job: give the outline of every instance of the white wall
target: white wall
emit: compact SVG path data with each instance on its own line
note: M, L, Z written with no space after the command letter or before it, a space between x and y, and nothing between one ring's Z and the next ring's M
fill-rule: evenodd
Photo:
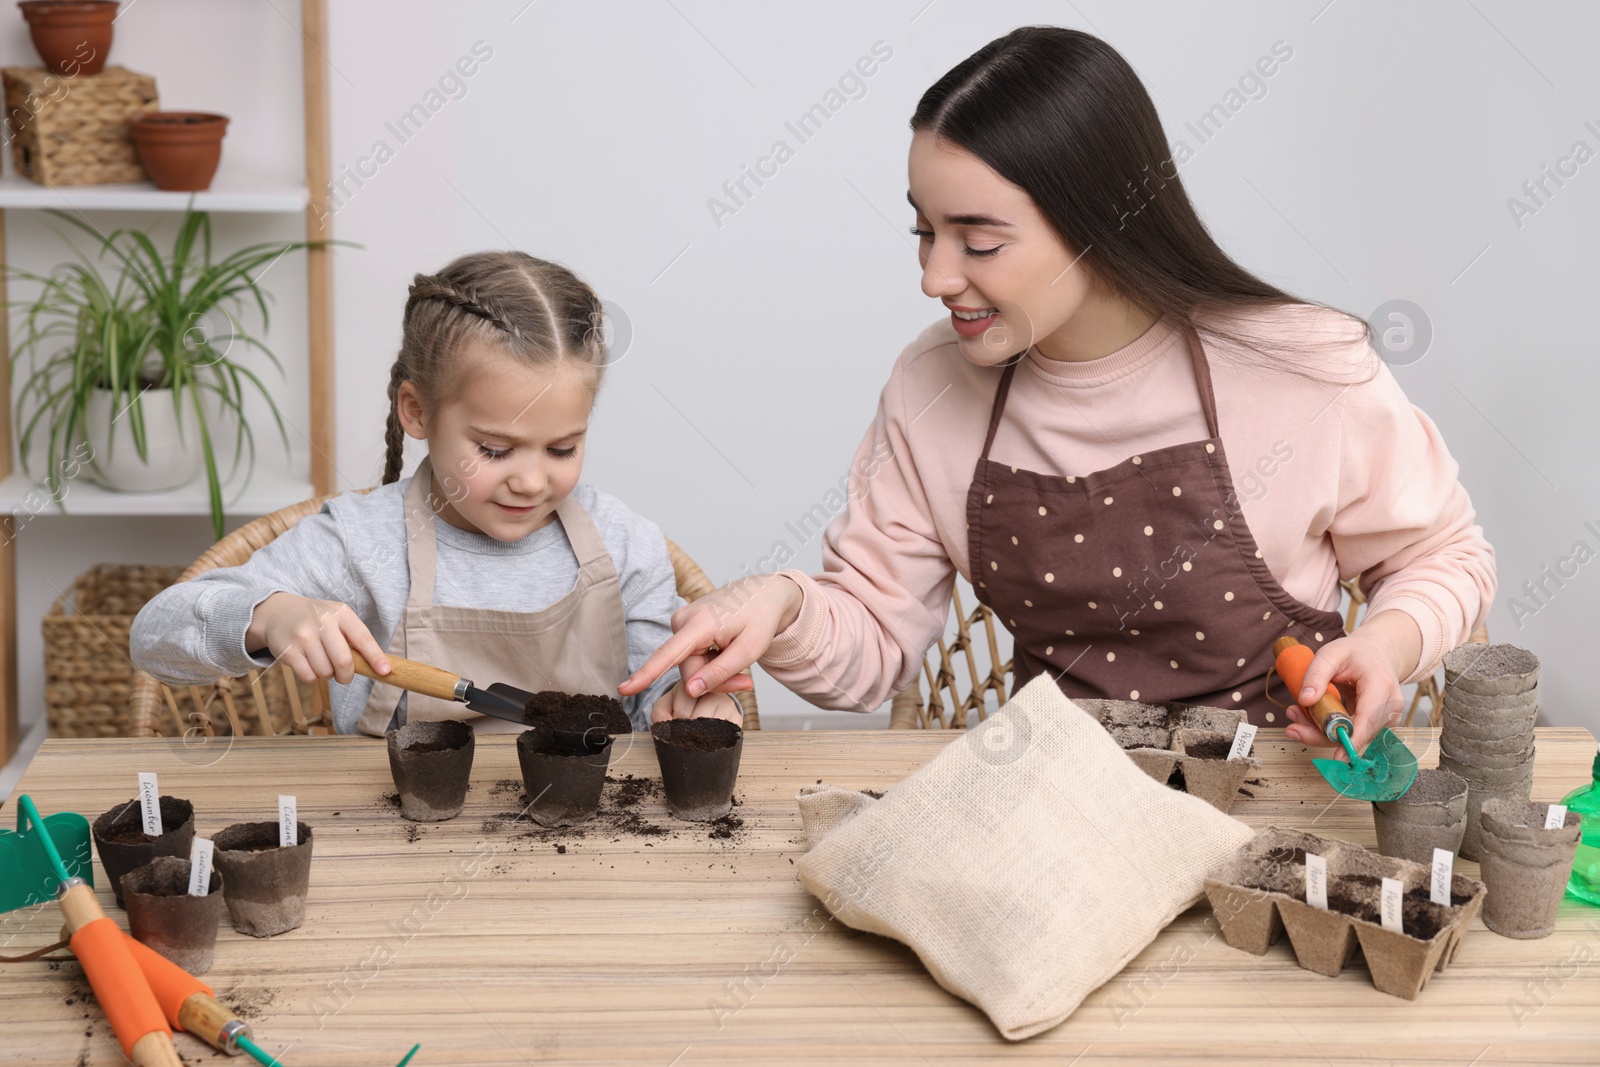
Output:
M365 249L339 253L336 283L338 466L344 487L376 480L386 409L385 387L408 279L473 248L516 246L570 264L629 316L635 340L610 377L595 416L587 477L655 519L720 581L754 568L785 540L801 566L817 566L818 542L797 543L784 526L818 502L844 471L896 354L940 310L919 293L904 192L908 117L921 91L977 46L1017 25L1044 22L1088 28L1120 48L1147 81L1171 138L1197 149L1183 170L1189 192L1220 241L1246 265L1295 292L1366 315L1389 299L1411 299L1428 313L1435 335L1427 356L1395 373L1449 441L1497 554L1503 592L1490 618L1491 634L1543 656L1547 717L1600 730L1600 710L1580 697L1600 599L1600 562L1584 565L1533 614L1514 619L1508 599L1582 541L1600 552L1600 479L1593 468L1596 343L1590 315L1600 162L1587 164L1518 228L1506 201L1580 139L1600 151L1600 78L1588 53L1600 23L1591 4L1392 4L1368 0L1229 3L971 3L917 0L760 5L704 0L607 4L340 0L331 10L333 160L354 167L383 139L394 155L345 188L335 230ZM237 112L298 116L298 45L279 16L241 0L210 16L261 42L247 79L219 70L174 104L232 91ZM878 40L894 54L813 140L799 145L783 125L813 104ZM1279 40L1294 56L1203 146L1183 130ZM714 222L705 202L781 137L797 152L735 215ZM480 41L494 52L404 145L387 128ZM761 688L772 724L852 725L861 718L812 711L766 680ZM156 18L206 5L144 0L123 19ZM210 37L193 36L181 62L204 61ZM116 59L152 68L135 50L132 28ZM175 44L162 86L181 84Z

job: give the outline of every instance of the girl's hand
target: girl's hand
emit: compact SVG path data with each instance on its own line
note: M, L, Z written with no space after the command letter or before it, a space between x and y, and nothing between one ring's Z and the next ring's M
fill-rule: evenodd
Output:
M1287 710L1292 724L1285 729L1288 738L1308 745L1321 746L1337 745L1312 723L1302 707L1316 703L1330 682L1337 683L1354 725L1352 741L1358 752L1363 751L1381 728L1398 724L1405 705L1400 678L1412 673L1420 656L1421 634L1412 618L1400 611L1384 611L1371 616L1349 636L1331 642L1317 652L1306 672L1298 703Z
M753 680L739 674L763 655L776 634L790 626L798 616L803 598L798 583L775 573L737 580L675 611L671 621L675 632L640 668L617 688L624 696L640 693L674 665L683 664L681 685L689 697L753 688Z
M724 693L714 692L699 698L689 697L684 689L684 685L681 681L658 698L652 709L651 718L652 724L673 719L701 717L717 717L742 725L742 708L733 697Z
M343 684L349 684L355 675L351 647L356 648L379 674L388 674L390 667L388 659L366 626L347 604L335 601L304 598L284 591L274 593L255 607L245 638L247 649L268 648L275 658L283 660L300 680L310 683L319 678L331 678Z

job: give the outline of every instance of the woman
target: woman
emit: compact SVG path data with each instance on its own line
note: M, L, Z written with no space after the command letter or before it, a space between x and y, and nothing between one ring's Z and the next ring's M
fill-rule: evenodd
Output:
M951 587L958 571L1014 635L1017 685L1049 671L1067 695L1177 701L1247 709L1251 721L1308 744L1329 744L1300 710L1336 680L1351 704L1360 746L1402 710L1401 684L1429 674L1487 612L1496 585L1492 554L1433 422L1409 404L1356 317L1297 300L1236 265L1206 232L1184 192L1151 101L1129 65L1100 39L1072 30L1030 26L989 43L930 87L913 114L908 186L925 292L950 310L901 354L852 470L851 504L826 532L821 576L789 571L742 580L677 612L673 636L619 690L630 695L682 661L688 693L657 702L655 718L692 714L691 702L755 660L786 685L818 705L869 711L910 682L947 622ZM1318 650L1302 690L1285 712L1264 690L1273 639L1286 633ZM1370 601L1364 623L1346 637L1338 611L1340 578L1358 575Z

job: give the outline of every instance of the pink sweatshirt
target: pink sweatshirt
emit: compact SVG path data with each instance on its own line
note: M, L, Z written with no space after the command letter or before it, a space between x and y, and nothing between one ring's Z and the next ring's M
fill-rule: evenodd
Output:
M1495 561L1446 445L1428 416L1410 404L1392 374L1345 319L1323 309L1298 304L1242 319L1268 358L1278 349L1298 354L1302 337L1348 339L1299 357L1323 382L1268 369L1265 358L1207 339L1221 435L1244 516L1273 575L1288 593L1317 608L1338 610L1341 580L1359 575L1372 612L1393 608L1414 618L1423 636L1419 662L1404 683L1430 674L1487 614L1496 588ZM802 585L804 603L796 621L777 636L760 662L778 681L822 707L872 711L918 676L925 653L946 629L955 574L971 581L965 503L1001 370L975 366L963 357L947 318L922 333L898 358L852 467L849 505L824 532L822 575L783 571ZM1164 318L1127 346L1092 362L1058 362L1030 353L1017 371L990 456L994 461L1059 476L1102 470L1135 455L1208 436L1190 359L1177 329Z

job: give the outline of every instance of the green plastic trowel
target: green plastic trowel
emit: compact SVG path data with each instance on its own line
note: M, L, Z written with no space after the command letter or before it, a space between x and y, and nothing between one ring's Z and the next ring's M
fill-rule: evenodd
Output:
M1321 698L1305 712L1329 739L1342 745L1350 762L1324 758L1314 759L1313 764L1330 784L1344 796L1366 801L1391 801L1405 794L1416 777L1418 766L1415 754L1387 726L1381 729L1363 754L1358 754L1351 738L1353 723L1334 685L1329 684ZM1273 645L1276 669L1292 693L1298 693L1304 684L1304 675L1314 655L1312 650L1291 636L1277 638Z

